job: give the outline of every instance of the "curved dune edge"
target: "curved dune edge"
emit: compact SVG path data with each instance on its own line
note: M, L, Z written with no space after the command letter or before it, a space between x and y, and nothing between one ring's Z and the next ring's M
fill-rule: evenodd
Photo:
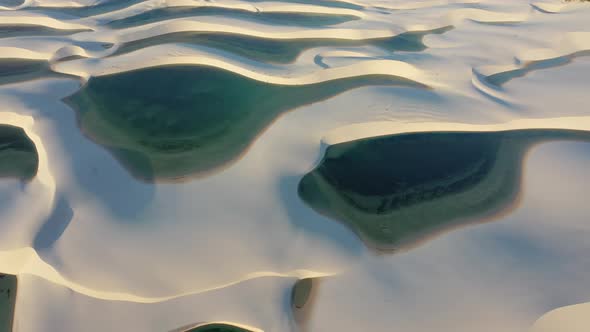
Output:
M12 233L8 232L5 239L0 242L0 248L6 248L6 246L19 245L25 245L30 242L40 227L39 223L45 219L51 212L54 206L56 191L56 184L53 176L50 170L48 156L41 139L36 133L34 129L34 119L29 116L25 116L14 113L4 112L0 112L0 124L10 125L22 128L25 133L34 144L36 148L38 156L38 167L36 175L26 187L24 192L37 192L41 189L44 196L41 204L37 203L32 206L26 200L19 197L15 203L9 208L2 208L0 211L0 219L4 219L10 221L18 221L18 225L11 225L7 224L8 227L13 226L18 228Z
M309 4L269 2L252 3L248 3L236 1L227 1L217 3L213 2L197 2L190 0L169 0L165 3L158 0L151 0L135 4L125 8L107 13L92 16L90 18L108 22L127 18L161 8L187 7L198 8L209 8L232 9L255 13L259 12L274 13L297 13L312 14L349 15L361 18L366 17L366 14L360 11L346 8L335 8Z
M505 23L524 22L531 16L529 12L516 13L498 12L481 9L471 8L462 8L450 12L446 17L448 21L448 25L456 25L465 20L470 20L481 23Z
M424 72L412 65L401 61L391 60L369 60L341 67L330 68L307 73L298 74L289 67L284 68L281 72L270 74L267 65L261 64L256 66L248 65L229 59L225 59L217 55L187 47L178 46L171 49L169 45L165 46L161 45L143 49L140 55L135 56L135 52L111 58L101 59L97 61L92 59L72 61L56 64L53 69L58 72L81 77L87 79L92 76L100 76L159 66L178 65L201 65L219 68L256 80L271 84L284 85L302 85L320 83L331 80L376 74L393 76L408 79L426 86L439 85ZM172 51L177 55L172 57L168 56Z
M243 324L233 322L223 321L213 321L209 322L206 322L198 323L181 327L182 328L175 329L169 332L185 332L190 330L208 326L213 325L220 324L233 326L242 329L247 330L251 332L264 332L264 331L258 328Z
M26 13L11 11L0 12L0 19L1 25L31 25L50 28L60 30L91 30L92 28L86 24L72 23L71 21L59 20L53 18L36 12L28 12Z
M392 4L379 4L379 7L392 10L410 10L421 9L425 8L442 6L456 4L477 4L481 2L481 0L430 0L428 1L418 1L406 3Z
M554 129L575 130L590 131L590 116L585 116L581 117L542 118L538 119L519 119L497 124L477 124L437 122L407 123L388 121L371 122L355 124L334 129L322 138L322 143L326 145L330 145L367 138L406 133L431 132L441 132L445 131L454 132L473 132L478 131L485 132L528 129Z
M542 2L532 2L530 5L539 11L544 13L555 14L573 11L586 5L580 2L571 2L567 3L561 2Z
M34 249L29 247L8 251L0 251L0 265L2 268L1 273L17 275L21 275L25 274L37 276L55 284L61 285L81 294L91 297L103 300L132 302L139 303L153 303L162 302L178 298L207 292L233 286L242 282L258 278L267 277L298 278L324 277L334 275L337 273L325 273L306 270L297 270L281 273L266 271L262 271L250 273L237 280L217 286L164 297L145 297L127 293L103 291L92 289L66 279L56 270L53 267L42 260Z
M47 60L52 57L52 54L44 53L37 52L22 48L14 47L0 47L0 59L12 59L35 60Z
M557 308L551 311L542 316L539 320L536 321L530 330L530 332L584 332L588 331L588 326L590 326L590 302Z
M171 20L151 23L137 27L118 30L119 34L116 39L121 42L128 42L155 37L160 35L181 32L202 32L225 33L280 40L301 39L329 39L360 40L374 38L380 38L393 37L397 35L408 31L402 28L394 30L390 29L371 29L363 30L347 28L302 28L271 26L244 20L228 19L224 21L242 22L246 24L232 24L228 23L224 24L207 22L203 19L198 21L188 18L180 18ZM428 30L433 30L444 27L438 25ZM108 34L112 34L112 31L107 31Z
M90 56L86 50L81 47L73 45L69 45L63 47L55 52L53 56L50 60L52 62L59 61L63 61L61 60L66 59L74 57L85 58L89 58Z
M571 62L571 60L578 56L588 55L587 52L590 52L590 32L568 32L560 41L555 48L533 49L527 50L515 56L516 63L508 65L500 65L484 66L473 69L473 75L472 84L479 90L488 94L502 94L499 92L490 93L489 89L497 88L494 84L481 82L493 76L514 71L527 70L534 70L531 66L539 65L545 68L559 66L565 63Z
M529 12L517 13L507 13L471 8L454 9L442 16L435 24L406 27L399 27L395 29L387 28L376 28L363 30L348 28L313 28L273 27L269 29L267 25L246 21L242 21L248 24L237 25L233 24L222 24L188 18L179 18L118 30L118 42L129 42L177 32L215 32L242 35L281 40L296 39L307 39L311 38L324 39L361 40L367 39L393 37L399 34L417 30L419 31L434 30L446 27L450 25L456 25L465 20L471 20L484 23L506 23L526 21L531 16ZM107 31L109 35L114 31Z
M96 58L110 55L118 49L117 45L172 33L191 32L216 33L225 33L263 38L280 40L299 39L323 39L362 40L380 38L390 38L404 33L434 30L457 24L461 21L468 20L487 23L510 22L527 20L529 13L507 13L471 8L454 9L436 19L432 23L426 24L364 29L352 28L300 28L275 26L271 28L267 25L247 20L225 19L220 23L213 18L209 19L180 18L167 20L119 30L103 29L96 25L101 18L108 20L119 16L124 17L146 9L144 4L140 3L120 10L88 18L60 21L42 14L16 12L8 11L1 13L2 20L8 19L16 24L21 23L34 22L38 25L61 29L68 29L77 28L94 30L89 32L81 32L74 35L72 39L78 42L103 42L116 44L111 49L98 52L89 52ZM332 14L341 13L326 7L313 5L266 2L262 2L255 5L255 11L276 12L298 12ZM443 5L449 5L456 2L437 1L426 6ZM342 14L351 15L355 12L363 13L355 10L340 8L351 12L342 11ZM232 4L226 6L240 8L245 3ZM45 54L43 58L54 58L55 54ZM178 0L178 4L185 4L184 0ZM139 9L131 8L140 5ZM25 58L25 53L19 56ZM214 3L206 5L219 5ZM115 15L110 17L103 15ZM164 5L158 4L159 8Z

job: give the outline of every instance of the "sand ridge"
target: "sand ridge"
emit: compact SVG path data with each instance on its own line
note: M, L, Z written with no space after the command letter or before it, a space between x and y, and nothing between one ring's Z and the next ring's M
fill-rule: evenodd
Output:
M427 251L430 247L392 258L370 256L346 230L307 209L296 197L296 180L315 165L326 145L374 136L427 131L487 131L534 128L590 130L584 86L589 82L579 72L588 69L584 54L589 50L588 6L550 1L537 2L473 1L354 1L362 10L299 3L232 1L147 1L102 14L81 18L57 14L60 6L84 8L99 1L26 1L19 8L44 7L33 10L3 10L0 18L11 25L29 24L60 30L92 30L60 36L33 36L0 38L0 58L47 60L54 72L72 75L67 79L44 79L0 86L0 122L22 127L36 145L40 155L38 176L22 190L15 182L0 183L19 202L0 212L0 234L13 234L0 237L0 271L18 274L28 288L17 301L27 309L16 310L21 331L36 331L34 324L50 324L48 311L59 317L51 326L58 330L101 329L99 324L82 325L81 321L97 322L90 312L130 310L141 304L157 305L160 328L170 330L189 323L235 321L217 312L186 309L190 299L205 299L221 306L229 303L208 298L221 291L237 304L225 313L248 326L273 331L285 326L282 297L296 278L328 276L310 326L320 330L332 323L350 329L385 328L402 309L417 306L438 313L437 307L424 305L442 293L432 292L415 293L410 304L378 317L381 295L397 294L386 302L394 307L405 291L395 283L406 275L388 274L409 256L417 260L403 265L409 275L426 285L433 281L421 272L422 259L446 264L449 258ZM114 159L80 133L71 109L59 101L91 77L151 67L183 64L212 66L257 80L282 85L311 84L346 77L381 74L419 82L424 88L377 87L357 89L316 105L309 105L278 119L233 166L204 178L177 184L148 184L136 182ZM127 54L113 55L122 43L179 32L211 32L287 41L291 39L322 39L365 40L441 28L450 25L455 28L441 35L427 35L423 40L428 49L418 52L389 52L369 45L356 47L319 47L306 50L292 63L279 65L255 61L220 50L179 43L156 44ZM321 28L278 26L216 16L172 19L127 29L113 30L102 24L167 6L212 6L257 12L328 13L357 16L359 20ZM457 301L457 310L475 308L482 312L494 312L495 304L510 302L511 315L504 326L485 325L494 330L516 331L537 318L524 314L527 303L521 303L517 292L503 294L472 278L467 283L489 300L486 304ZM58 198L66 201L74 212L73 220L52 247L38 252L31 247L36 233L57 207ZM506 72L530 69L530 75L513 77L504 87L489 83L489 77ZM114 319L113 330L128 329L142 323L144 314ZM250 294L241 289L275 279L281 284L263 294ZM401 326L406 331L429 330L429 319L419 319ZM354 315L352 299L371 305L376 310ZM264 297L276 311L251 309ZM570 86L545 77L544 72L570 78ZM512 213L497 224L480 229L511 227ZM459 322L448 330L460 331L459 314L446 307ZM564 236L574 251L584 246ZM458 249L473 253L483 244L470 246ZM69 314L82 303L87 306L74 317ZM317 57L326 57L325 68L314 62ZM70 294L59 298L57 307L50 299L57 294ZM467 237L478 230L452 233ZM366 268L384 265L378 273ZM337 310L342 320L332 320ZM450 291L463 290L451 284ZM545 70L534 70L539 62ZM432 246L447 242L440 238ZM504 295L501 302L493 295Z

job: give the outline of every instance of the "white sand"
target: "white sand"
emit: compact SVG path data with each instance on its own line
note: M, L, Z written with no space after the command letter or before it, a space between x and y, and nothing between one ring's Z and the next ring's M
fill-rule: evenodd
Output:
M590 129L589 59L584 52L590 50L590 5L567 4L556 1L455 1L361 0L349 2L366 6L366 10L332 9L316 5L219 1L149 1L94 17L78 19L48 11L0 10L0 22L37 25L60 29L91 29L74 35L0 38L0 58L49 60L54 71L75 75L81 79L45 79L0 86L0 122L23 127L36 145L40 155L39 175L27 185L4 179L0 180L0 272L19 274L16 324L18 331L167 331L204 322L230 322L266 331L294 331L287 297L296 278L324 276L309 324L311 331L390 331L393 325L406 332L439 331L468 332L525 331L535 324L534 332L564 331L568 321L590 316L586 305L560 309L535 322L552 309L589 301L587 204L588 144L546 144L534 150L527 162L523 201L517 210L494 223L453 231L403 255L372 256L347 228L312 211L297 196L297 180L317 164L327 144L380 135L431 130L495 130L537 128ZM306 84L373 73L402 77L428 85L433 89L377 87L358 89L283 115L257 139L245 156L222 172L181 184L149 184L136 181L106 150L85 138L77 127L74 112L59 100L75 92L89 76L111 74L166 64L207 64L272 84ZM180 44L157 45L120 56L109 57L121 43L179 31L225 32L271 38L332 38L358 40L440 28L451 24L456 28L441 35L427 35L425 52L389 52L373 47L320 47L307 50L293 63L281 65L261 63L205 47ZM100 24L163 6L237 7L245 10L339 13L361 18L335 26L311 28L276 27L217 16L175 19L115 31ZM55 233L50 248L32 249L43 224L66 217L58 207L62 203L73 212L63 233ZM513 79L499 87L488 83L487 76L525 67L535 63L548 67ZM26 1L23 6L89 6L96 1ZM81 55L84 59L55 62L70 55ZM314 62L317 55L330 67L324 69ZM572 59L563 65L555 61L564 57ZM103 49L101 43L115 43L111 49ZM562 330L551 330L556 321ZM538 266L539 256L547 266Z
M587 330L588 326L590 326L590 316L587 314L590 313L590 303L583 303L585 304L580 304L568 306L556 309L546 314L537 321L530 332L582 332Z

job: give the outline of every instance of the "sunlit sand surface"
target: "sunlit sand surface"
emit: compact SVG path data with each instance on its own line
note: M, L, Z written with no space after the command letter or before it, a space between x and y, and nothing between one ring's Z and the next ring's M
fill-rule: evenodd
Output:
M581 332L589 329L590 273L588 208L590 77L590 3L555 0L508 1L500 0L211 0L0 0L0 275L0 330L26 332L51 331L253 331L294 331Z
M263 23L280 25L287 24L298 26L312 26L333 25L357 19L359 19L353 16L324 15L318 14L280 13L263 13L258 12L254 13L247 11L242 11L230 9L210 7L174 7L153 10L133 16L117 20L111 21L108 25L114 28L126 28L173 18L191 17L205 15L220 15L233 18L255 20Z
M541 317L533 326L530 332L556 332L560 331L567 332L580 332L585 331L590 323L590 318L588 315L590 303L582 303L574 305L558 308L549 312Z

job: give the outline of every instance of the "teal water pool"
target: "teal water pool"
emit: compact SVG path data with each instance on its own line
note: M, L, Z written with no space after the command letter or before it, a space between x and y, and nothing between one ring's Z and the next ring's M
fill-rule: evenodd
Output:
M540 142L551 140L590 140L590 134L573 131L545 130L522 130L497 132L450 132L405 134L366 139L334 145L328 148L320 164L300 181L298 191L302 200L315 210L350 227L369 247L381 250L394 250L415 244L434 235L464 224L487 218L508 208L516 201L519 192L523 158L530 147Z

